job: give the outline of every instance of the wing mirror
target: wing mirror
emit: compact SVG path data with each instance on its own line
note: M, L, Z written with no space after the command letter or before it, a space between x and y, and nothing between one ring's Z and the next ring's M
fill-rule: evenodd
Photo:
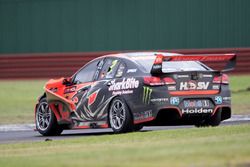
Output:
M62 82L63 85L69 86L73 85L72 80L70 77L68 78L64 78Z

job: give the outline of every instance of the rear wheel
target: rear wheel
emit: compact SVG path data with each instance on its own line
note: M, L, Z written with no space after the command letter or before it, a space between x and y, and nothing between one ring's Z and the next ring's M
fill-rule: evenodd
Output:
M129 132L133 130L133 125L132 118L131 114L127 105L123 99L119 97L115 97L110 106L109 113L109 123L112 129L115 133L120 133Z
M203 120L203 121L196 123L195 126L199 128L204 127L208 127L209 125L207 120Z
M215 126L219 126L221 122L221 111L217 111L211 118L204 120L195 124L196 127L202 127Z
M35 120L36 126L36 130L37 128L38 132L44 136L50 136L59 135L61 134L63 130L58 124L56 118L54 114L49 107L48 102L47 104L46 98L42 98L39 103L36 109Z
M143 127L143 125L141 124L136 124L138 125L134 125L133 130L136 131L140 131Z
M213 126L217 126L220 125L221 121L221 111L220 110L216 112L215 113L208 121L209 125Z

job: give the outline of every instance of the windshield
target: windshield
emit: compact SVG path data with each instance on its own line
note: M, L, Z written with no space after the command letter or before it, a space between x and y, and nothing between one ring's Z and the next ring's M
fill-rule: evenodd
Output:
M209 69L204 66L203 66L199 63L195 61L164 61L162 65L162 71L166 73L167 72L185 71L206 71ZM137 61L136 62L145 68L146 72L150 72L153 65L154 59L155 61L155 56L148 56L146 57L138 59L138 58L133 59Z

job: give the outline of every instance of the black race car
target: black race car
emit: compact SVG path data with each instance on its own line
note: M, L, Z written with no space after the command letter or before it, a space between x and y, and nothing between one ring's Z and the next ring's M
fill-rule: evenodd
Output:
M88 63L71 77L48 81L45 86L45 92L39 99L35 107L35 117L36 129L43 135L58 135L65 129L104 128L112 128L117 133L133 131L137 131L141 129L145 126L178 125L215 126L219 125L221 121L231 117L231 100L228 77L223 71L231 70L235 66L236 58L236 54L185 55L173 53L153 52L134 52L130 53L112 54L97 58ZM200 61L226 61L227 64L224 70L220 71L213 70Z

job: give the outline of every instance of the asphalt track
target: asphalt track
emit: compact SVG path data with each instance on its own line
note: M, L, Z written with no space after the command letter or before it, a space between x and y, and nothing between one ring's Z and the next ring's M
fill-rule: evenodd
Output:
M75 130L65 130L62 134L61 136L46 137L42 136L36 131L35 131L31 129L29 130L21 130L11 131L13 130L7 131L0 131L0 144L9 143L31 142L39 141L58 140L62 140L80 137L98 136L105 135L111 135L113 134L111 129L95 129ZM163 126L159 127L145 127L140 131L144 132L146 131L167 130L173 129L188 128L196 128L193 126ZM250 119L238 119L240 120L236 120L226 121L222 122L220 126L236 125L239 124L250 123Z

